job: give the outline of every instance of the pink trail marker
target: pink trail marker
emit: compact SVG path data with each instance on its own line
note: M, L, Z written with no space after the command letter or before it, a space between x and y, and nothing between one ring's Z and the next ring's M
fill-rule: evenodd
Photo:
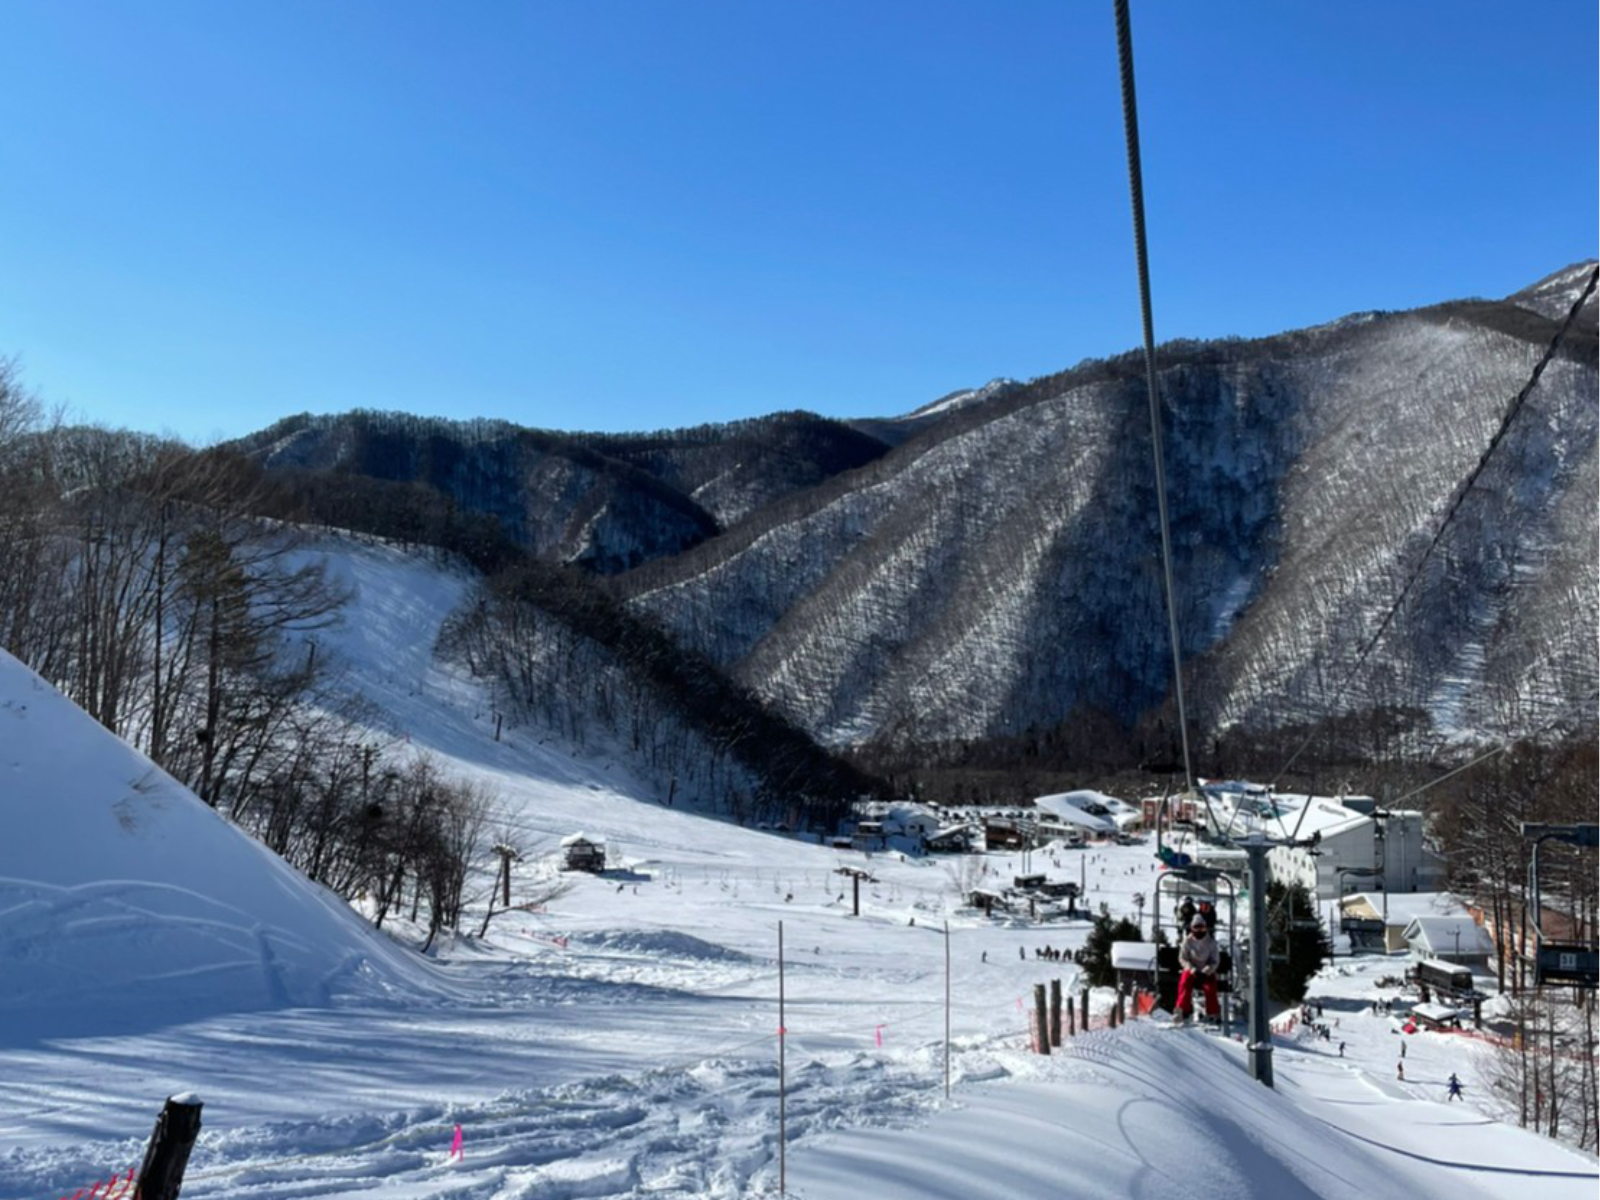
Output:
M881 1047L883 1043L882 1025L875 1026L875 1039L877 1047Z
M453 1141L450 1153L450 1158L464 1158L463 1143L463 1134L461 1125L457 1124L455 1128Z

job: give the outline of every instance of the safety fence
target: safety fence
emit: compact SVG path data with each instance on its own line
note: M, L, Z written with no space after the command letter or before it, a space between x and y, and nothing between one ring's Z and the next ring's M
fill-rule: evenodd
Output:
M138 1200L137 1167L130 1167L124 1172L118 1172L108 1178L80 1188L69 1194L63 1194L58 1200Z

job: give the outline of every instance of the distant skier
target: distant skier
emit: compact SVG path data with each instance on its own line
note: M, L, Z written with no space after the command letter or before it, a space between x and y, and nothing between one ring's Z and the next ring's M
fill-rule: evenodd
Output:
M1340 1041L1338 1049L1339 1057L1342 1058L1345 1056L1346 1042Z
M1463 1099L1463 1087L1457 1075L1453 1073L1449 1076L1447 1101L1453 1101L1459 1099Z
M1404 1061L1397 1061L1397 1078L1400 1082L1405 1080L1404 1069Z
M1217 991L1216 976L1220 960L1220 951L1215 939L1210 936L1207 925L1197 916L1191 922L1189 935L1180 947L1179 962L1183 969L1180 975L1176 1000L1177 1020L1187 1020L1192 1015L1193 993L1197 975L1204 996L1206 1017L1218 1017L1220 1011Z

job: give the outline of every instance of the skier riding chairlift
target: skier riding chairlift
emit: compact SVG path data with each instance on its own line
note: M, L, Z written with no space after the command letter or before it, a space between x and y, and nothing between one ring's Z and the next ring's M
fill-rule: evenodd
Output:
M1197 975L1204 999L1206 1018L1215 1019L1221 1015L1217 988L1217 975L1220 964L1220 950L1205 921L1197 915L1191 923L1189 936L1185 939L1179 951L1179 961L1183 968L1179 978L1174 1021L1187 1021L1192 1014L1194 989Z

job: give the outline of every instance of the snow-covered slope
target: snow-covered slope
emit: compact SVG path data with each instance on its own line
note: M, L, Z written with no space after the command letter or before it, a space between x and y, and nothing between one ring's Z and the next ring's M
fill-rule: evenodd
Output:
M0 1198L60 1196L137 1160L154 1111L167 1093L194 1088L205 1101L205 1125L183 1191L192 1200L639 1198L734 1200L778 1193L778 923L784 928L787 1190L800 1200L1252 1198L1264 1200L1522 1200L1535 1184L1544 1200L1593 1197L1594 1161L1491 1120L1477 1066L1485 1047L1433 1034L1412 1039L1409 1084L1379 1080L1396 1035L1365 1003L1375 981L1345 977L1336 995L1352 1060L1340 1063L1324 1043L1279 1039L1276 1093L1247 1080L1238 1045L1195 1031L1138 1027L1081 1036L1051 1059L1027 1053L1021 1011L1035 984L1059 978L1075 993L1077 968L1036 952L1083 945L1087 922L1011 925L962 907L963 878L1009 878L1022 862L1003 853L958 861L848 852L711 820L648 800L608 754L566 755L557 738L520 725L496 741L472 684L425 655L461 580L391 548L330 543L330 567L357 592L345 628L329 635L388 728L436 754L443 768L493 787L505 818L495 827L524 853L513 874L514 911L495 917L489 937L445 946L445 988L422 1004L397 994L187 1019L135 1036L33 1040L0 1036ZM5 743L4 760L111 759L96 779L118 781L132 761L28 675L6 672L30 710L37 751ZM1129 915L1158 872L1149 845L1037 852L1033 867L1086 885L1090 902ZM552 858L560 836L580 828L605 837L622 865L606 877L560 875ZM226 892L213 874L255 872L257 850L187 871L229 903L272 908L273 897ZM73 944L75 909L38 910L35 951ZM943 1098L946 921L949 925L953 1095ZM319 932L285 914L282 923L331 944L370 943L341 916ZM151 1005L184 992L186 976L125 979ZM62 876L56 848L75 831L55 824L29 874ZM126 837L95 836L115 849L73 878L114 880ZM1467 1081L1469 1104L1442 1106L1442 1075L1454 1069ZM837 867L870 869L853 917ZM61 801L71 788L35 768L36 802ZM18 969L24 983L55 978L35 956ZM53 1003L37 992L0 1033ZM1098 990L1090 1005L1103 1019L1111 994ZM459 1126L464 1155L448 1153Z
M0 850L0 1045L36 1037L120 1033L221 1013L328 1004L332 996L428 987L428 968L370 928L335 897L310 883L219 816L142 755L111 734L8 654L0 652L0 807L6 826Z

